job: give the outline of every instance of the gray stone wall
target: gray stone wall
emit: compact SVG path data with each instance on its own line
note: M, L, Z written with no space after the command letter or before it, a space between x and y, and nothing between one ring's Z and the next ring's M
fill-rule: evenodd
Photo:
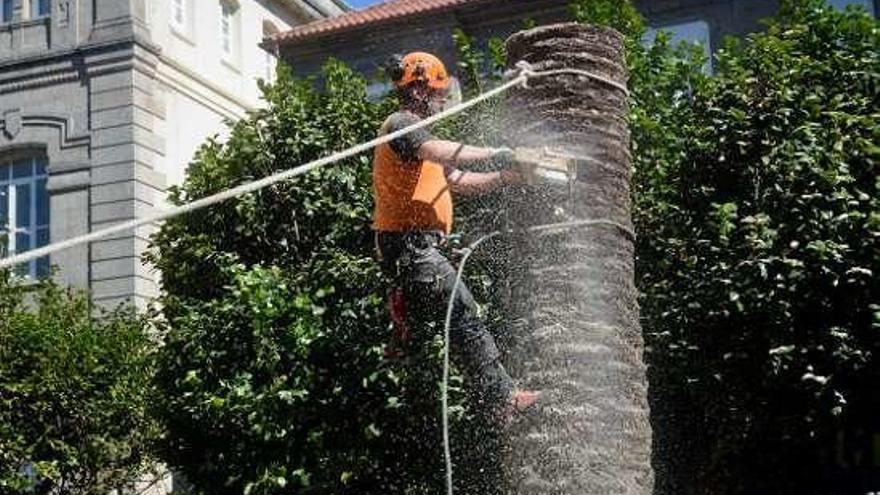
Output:
M164 143L157 130L164 119L164 106L156 95L155 69L158 49L150 43L146 26L145 0L53 1L51 17L22 21L21 0L17 0L16 22L0 27L0 153L1 160L18 153L45 154L49 160L50 236L53 241L69 238L143 215L161 202L165 185L164 176L156 170L164 153ZM59 269L57 276L62 283L92 289L94 302L105 307L131 301L141 308L157 292L156 275L139 261L152 228L143 228L53 254L49 260Z
M67 239L148 214L162 203L166 186L166 132L174 132L174 123L166 122L166 104L157 72L161 51L151 40L149 7L157 0L51 0L51 14L41 18L29 19L28 0L13 0L12 22L0 25L0 164L16 156L47 156L51 243ZM146 227L52 254L49 261L58 268L57 279L65 284L91 289L94 302L105 307L131 302L142 309L157 292L158 274L140 260L155 226ZM337 0L256 0L275 11L281 8L303 22L322 16L342 13Z
M77 61L72 59L60 59L47 63L29 63L3 66L0 70L0 109L4 131L0 137L0 157L5 159L16 153L43 154L49 157L50 238L66 238L89 231L87 214L90 153L89 121L87 92L83 85ZM61 265L60 279L68 283L84 287L88 286L88 254L86 248L73 248L57 254L52 261Z
M164 152L164 140L156 133L157 123L164 119L164 105L157 97L155 76L156 54L149 46L133 43L116 50L93 54L85 64L91 68L101 66L88 79L92 144L91 174L89 184L89 212L91 229L96 230L146 215L161 202L165 185L164 175L158 171ZM93 243L90 249L90 285L94 302L111 307L129 300L142 308L157 292L155 275L140 259L154 227L141 227L132 232L121 233Z

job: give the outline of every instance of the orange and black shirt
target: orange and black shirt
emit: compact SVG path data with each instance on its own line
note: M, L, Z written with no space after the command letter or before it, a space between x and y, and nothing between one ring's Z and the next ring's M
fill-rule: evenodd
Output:
M453 203L443 164L418 159L417 152L421 145L434 137L425 129L420 129L374 148L373 179L375 203L373 228L378 231L396 232L405 231L442 231L449 235L452 227ZM420 121L419 117L409 112L399 111L388 117L380 129L381 136L406 127Z

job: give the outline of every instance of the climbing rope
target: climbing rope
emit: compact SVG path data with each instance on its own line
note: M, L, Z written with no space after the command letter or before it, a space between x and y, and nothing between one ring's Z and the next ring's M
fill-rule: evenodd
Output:
M283 171L268 176L194 201L90 233L55 243L33 250L0 260L0 269L27 262L58 251L97 240L119 232L125 231L171 218L225 201L229 199L262 189L276 183L304 174L321 167L337 162L391 141L416 130L426 127L454 115L526 81L527 76L521 75L503 84L472 99L436 114L407 127L354 146L326 157Z
M100 230L55 243L0 260L0 269L31 261L58 251L98 240L119 232L126 231L165 220L237 197L304 174L316 169L345 159L378 146L462 112L479 103L504 92L518 85L525 85L530 78L538 78L553 75L568 74L581 75L626 91L622 85L601 76L577 69L559 69L543 72L535 72L527 62L516 63L517 75L500 86L402 129L354 146L326 157L318 159L296 167L178 206L150 214Z
M500 230L484 235L460 251L463 253L457 272L456 277L447 307L444 326L444 337L442 383L441 389L442 427L442 437L445 463L447 495L453 495L453 473L449 432L448 393L449 367L449 348L451 319L456 295L461 282L465 265L469 257L480 244L500 234Z
M446 489L447 495L453 495L453 472L449 434L448 389L449 372L450 368L449 351L451 319L456 295L460 286L466 264L470 256L481 244L504 233L498 230L482 236L467 246L459 251L463 255L460 261L453 287L447 306L444 325L444 332L443 365L441 391L442 423L442 434L446 474ZM587 220L578 220L533 226L524 230L530 233L561 229L570 229L580 227L602 225L611 226L617 228L634 241L635 233L629 228L617 222L605 219L591 219Z
M515 64L517 70L508 74L510 76L525 76L527 80L530 79L546 77L558 75L576 75L583 76L598 82L602 83L620 91L627 97L629 97L629 92L626 86L618 82L591 72L577 69L553 69L542 71L535 71L530 63L521 60ZM523 85L527 87L527 82Z

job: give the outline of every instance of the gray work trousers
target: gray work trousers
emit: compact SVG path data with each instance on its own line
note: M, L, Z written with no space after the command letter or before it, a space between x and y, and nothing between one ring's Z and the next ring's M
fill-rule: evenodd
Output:
M405 232L377 232L377 246L380 252L383 272L403 290L409 318L415 325L416 332L425 327L424 322L436 322L441 330L445 318L448 302L453 290L457 271L438 248L443 239L442 232L409 231ZM450 325L450 349L458 357L466 372L476 383L481 400L493 407L508 399L514 390L514 383L500 361L500 354L493 337L477 314L477 305L468 287L462 281L457 290Z

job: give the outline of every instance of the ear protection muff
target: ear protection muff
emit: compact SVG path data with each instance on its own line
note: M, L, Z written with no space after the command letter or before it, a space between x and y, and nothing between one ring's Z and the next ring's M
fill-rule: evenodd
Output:
M386 62L385 69L386 73L390 79L394 82L398 81L402 78L404 74L403 55L399 54L392 54Z

